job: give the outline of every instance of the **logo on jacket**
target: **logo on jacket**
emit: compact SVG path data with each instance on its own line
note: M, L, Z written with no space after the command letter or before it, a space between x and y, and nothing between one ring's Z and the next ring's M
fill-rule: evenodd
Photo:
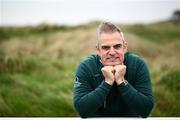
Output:
M82 83L79 82L79 79L76 75L74 82L74 87L79 87Z

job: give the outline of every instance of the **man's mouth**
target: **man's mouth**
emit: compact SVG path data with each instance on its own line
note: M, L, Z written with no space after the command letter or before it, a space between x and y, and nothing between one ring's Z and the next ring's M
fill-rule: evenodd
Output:
M107 58L108 61L112 62L116 61L119 57L111 57Z

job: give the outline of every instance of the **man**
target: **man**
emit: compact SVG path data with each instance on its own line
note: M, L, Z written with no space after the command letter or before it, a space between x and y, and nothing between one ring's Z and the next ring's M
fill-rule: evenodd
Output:
M146 117L149 115L153 107L153 99L150 76L148 69L145 63L141 58L134 54L127 51L127 44L120 29L116 26L108 22L104 22L99 26L97 34L98 39L96 47L98 55L92 55L80 63L78 67L75 75L74 90L74 99L73 97L74 106L82 118L88 117Z

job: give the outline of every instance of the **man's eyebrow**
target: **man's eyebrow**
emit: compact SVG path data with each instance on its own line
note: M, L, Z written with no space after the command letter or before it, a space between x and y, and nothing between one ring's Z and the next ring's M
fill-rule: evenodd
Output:
M123 45L120 43L116 44L113 46L119 45Z
M113 46L118 45L122 45L122 43L116 43L118 44L114 44ZM110 45L102 44L101 46L112 46Z
M100 46L102 47L103 46L111 46L106 44L101 44Z

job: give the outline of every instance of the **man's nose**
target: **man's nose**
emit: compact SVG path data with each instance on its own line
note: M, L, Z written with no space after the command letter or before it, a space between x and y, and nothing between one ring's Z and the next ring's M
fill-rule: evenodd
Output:
M115 55L116 52L114 48L112 46L109 51L110 56L111 55Z

